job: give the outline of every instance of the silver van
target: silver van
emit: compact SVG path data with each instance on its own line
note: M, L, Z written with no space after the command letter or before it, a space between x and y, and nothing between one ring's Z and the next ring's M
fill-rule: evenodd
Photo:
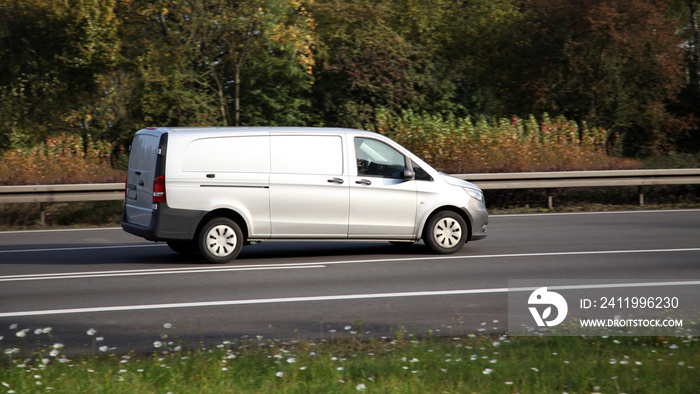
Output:
M421 240L434 252L444 254L457 252L468 241L486 238L488 218L482 191L474 184L439 173L419 158L386 137L372 132L340 128L227 127L223 128L147 128L136 132L131 148L125 195L125 206L122 227L125 231L151 241L165 241L175 251L187 254L198 254L211 263L225 263L235 259L244 244L280 239L383 240L406 245Z

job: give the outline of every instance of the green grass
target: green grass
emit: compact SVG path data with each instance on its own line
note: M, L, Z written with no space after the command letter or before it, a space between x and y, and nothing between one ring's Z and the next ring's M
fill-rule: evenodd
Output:
M100 355L65 356L61 346L48 342L42 350L28 356L15 349L3 349L0 367L0 392L17 393L51 392L130 393L337 393L362 391L376 393L549 393L625 392L630 393L696 393L700 383L700 339L692 337L518 337L499 336L435 337L418 338L399 333L396 338L359 339L358 334L314 342L306 340L287 341L250 337L205 346L199 343L194 350L160 337L151 354L110 354L100 351L98 342L94 351Z

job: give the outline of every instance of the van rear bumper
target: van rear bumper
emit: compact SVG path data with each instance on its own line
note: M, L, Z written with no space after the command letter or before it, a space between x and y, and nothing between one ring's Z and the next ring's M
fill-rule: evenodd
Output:
M124 215L121 224L123 230L129 233L151 241L188 240L194 239L195 234L198 224L205 212L193 210L171 209L165 204L158 204L158 209L155 209L151 217L151 221L148 226L142 226L127 221Z

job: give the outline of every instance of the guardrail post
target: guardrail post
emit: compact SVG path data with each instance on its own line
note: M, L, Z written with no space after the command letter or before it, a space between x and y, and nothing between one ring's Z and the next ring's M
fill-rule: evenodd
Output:
M40 204L39 202L40 208L40 223L42 227L45 227L46 220L46 216L45 203L41 202Z
M549 211L553 209L553 197L551 191L553 190L548 188L547 190L546 188L547 193L548 207Z
M639 200L639 204L640 206L644 206L645 202L644 199L644 195L643 190L644 192L643 186L639 186L638 188Z

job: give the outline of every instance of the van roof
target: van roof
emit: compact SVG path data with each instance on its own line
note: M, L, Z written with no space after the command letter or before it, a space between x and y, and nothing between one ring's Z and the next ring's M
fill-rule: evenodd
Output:
M297 133L333 133L344 134L348 133L359 134L369 134L376 135L377 133L363 130L344 128L320 127L300 127L256 126L254 127L148 127L147 130L155 131L159 131L163 133L173 133L177 134L181 133L186 134L199 133L212 135L238 133L265 132L272 134Z

